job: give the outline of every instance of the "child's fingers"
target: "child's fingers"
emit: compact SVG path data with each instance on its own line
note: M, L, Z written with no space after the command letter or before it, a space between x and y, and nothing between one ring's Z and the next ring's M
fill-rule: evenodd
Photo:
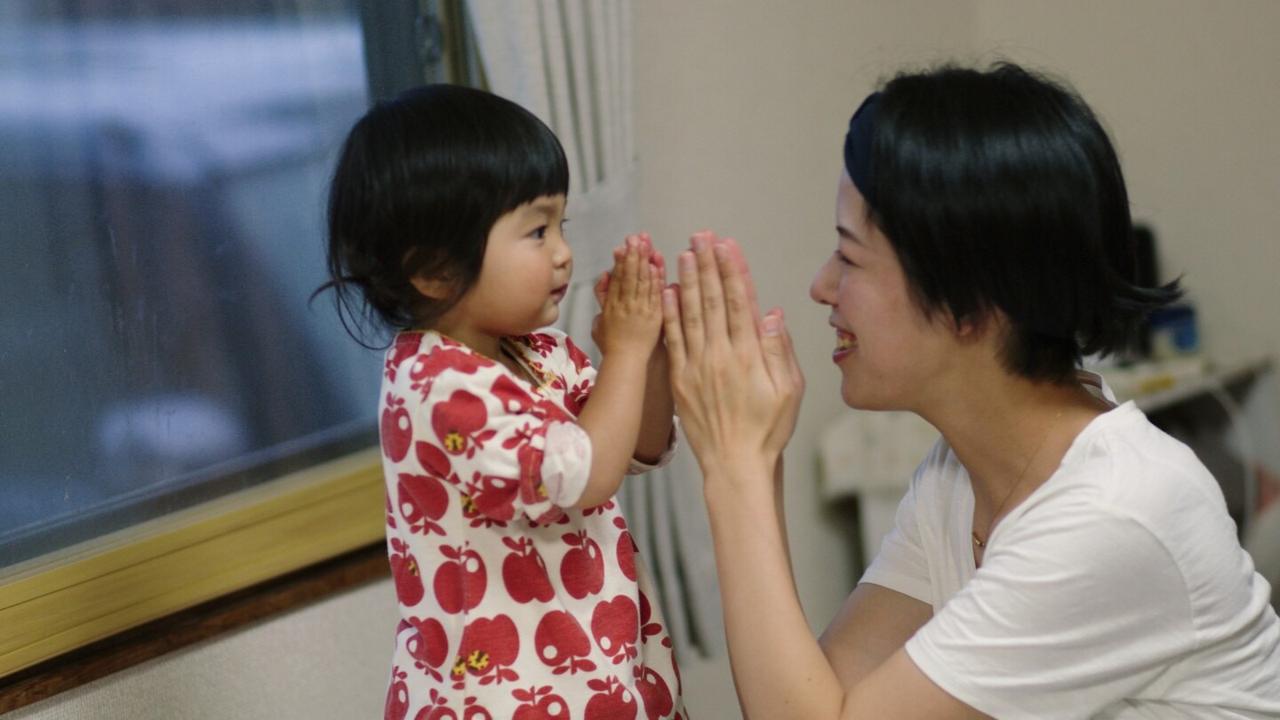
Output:
M623 266L623 276L625 284L624 295L629 301L633 301L638 297L640 278L640 257L638 247L638 239L629 236L627 250Z
M593 293L599 306L603 307L607 296L607 292L610 282L610 273L605 270L599 277L593 287Z
M625 284L625 256L617 257L615 249L615 266L609 274L609 280L605 283L606 297L606 301L610 304L618 302L622 297Z
M667 276L665 260L661 252L654 248L651 256L650 261L657 271L664 284Z
M683 369L687 359L684 338L685 338L680 309L680 298L681 290L679 286L674 285L663 289L661 294L662 302L663 329L670 370L673 377L678 377L678 373Z

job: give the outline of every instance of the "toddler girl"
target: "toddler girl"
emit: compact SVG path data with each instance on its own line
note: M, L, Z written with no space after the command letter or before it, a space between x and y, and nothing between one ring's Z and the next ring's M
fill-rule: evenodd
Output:
M667 460L674 436L671 399L659 342L664 264L646 236L632 236L614 253L615 267L595 287L603 308L594 333L603 357L598 373L568 336L545 327L556 320L570 280L573 257L562 233L569 174L563 150L551 131L524 108L483 91L440 84L419 88L374 108L351 129L335 173L329 201L330 283L347 318L362 300L366 313L399 331L386 353L380 402L381 440L387 491L387 538L400 614L385 718L682 718L680 684L671 643L614 495L625 473L644 472Z

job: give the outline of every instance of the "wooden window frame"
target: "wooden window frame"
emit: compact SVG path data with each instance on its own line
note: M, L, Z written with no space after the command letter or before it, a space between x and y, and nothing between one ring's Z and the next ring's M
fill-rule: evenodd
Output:
M289 474L263 484L5 569L0 575L0 679L96 641L381 540L385 531L385 497L379 448L370 448Z

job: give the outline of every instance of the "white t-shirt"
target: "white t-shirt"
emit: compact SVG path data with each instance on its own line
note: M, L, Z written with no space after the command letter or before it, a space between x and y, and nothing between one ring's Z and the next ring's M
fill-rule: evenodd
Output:
M880 552L862 579L906 594L933 606L934 616L904 646L910 657L930 679L956 698L996 718L1280 718L1280 622L1269 604L1270 589L1240 545L1218 484L1189 448L1153 426L1131 402L1098 416L1078 436L1051 477L1000 522L989 540L981 568L975 570L970 535L974 499L967 472L942 440L919 467Z

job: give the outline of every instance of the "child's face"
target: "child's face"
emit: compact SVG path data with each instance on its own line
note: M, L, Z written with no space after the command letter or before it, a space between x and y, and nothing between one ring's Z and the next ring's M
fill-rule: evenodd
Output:
M448 314L456 324L448 334L466 343L468 334L477 333L495 338L525 334L555 322L559 314L559 304L566 294L572 271L572 254L562 232L566 200L565 195L542 196L501 216L490 230L479 279Z

